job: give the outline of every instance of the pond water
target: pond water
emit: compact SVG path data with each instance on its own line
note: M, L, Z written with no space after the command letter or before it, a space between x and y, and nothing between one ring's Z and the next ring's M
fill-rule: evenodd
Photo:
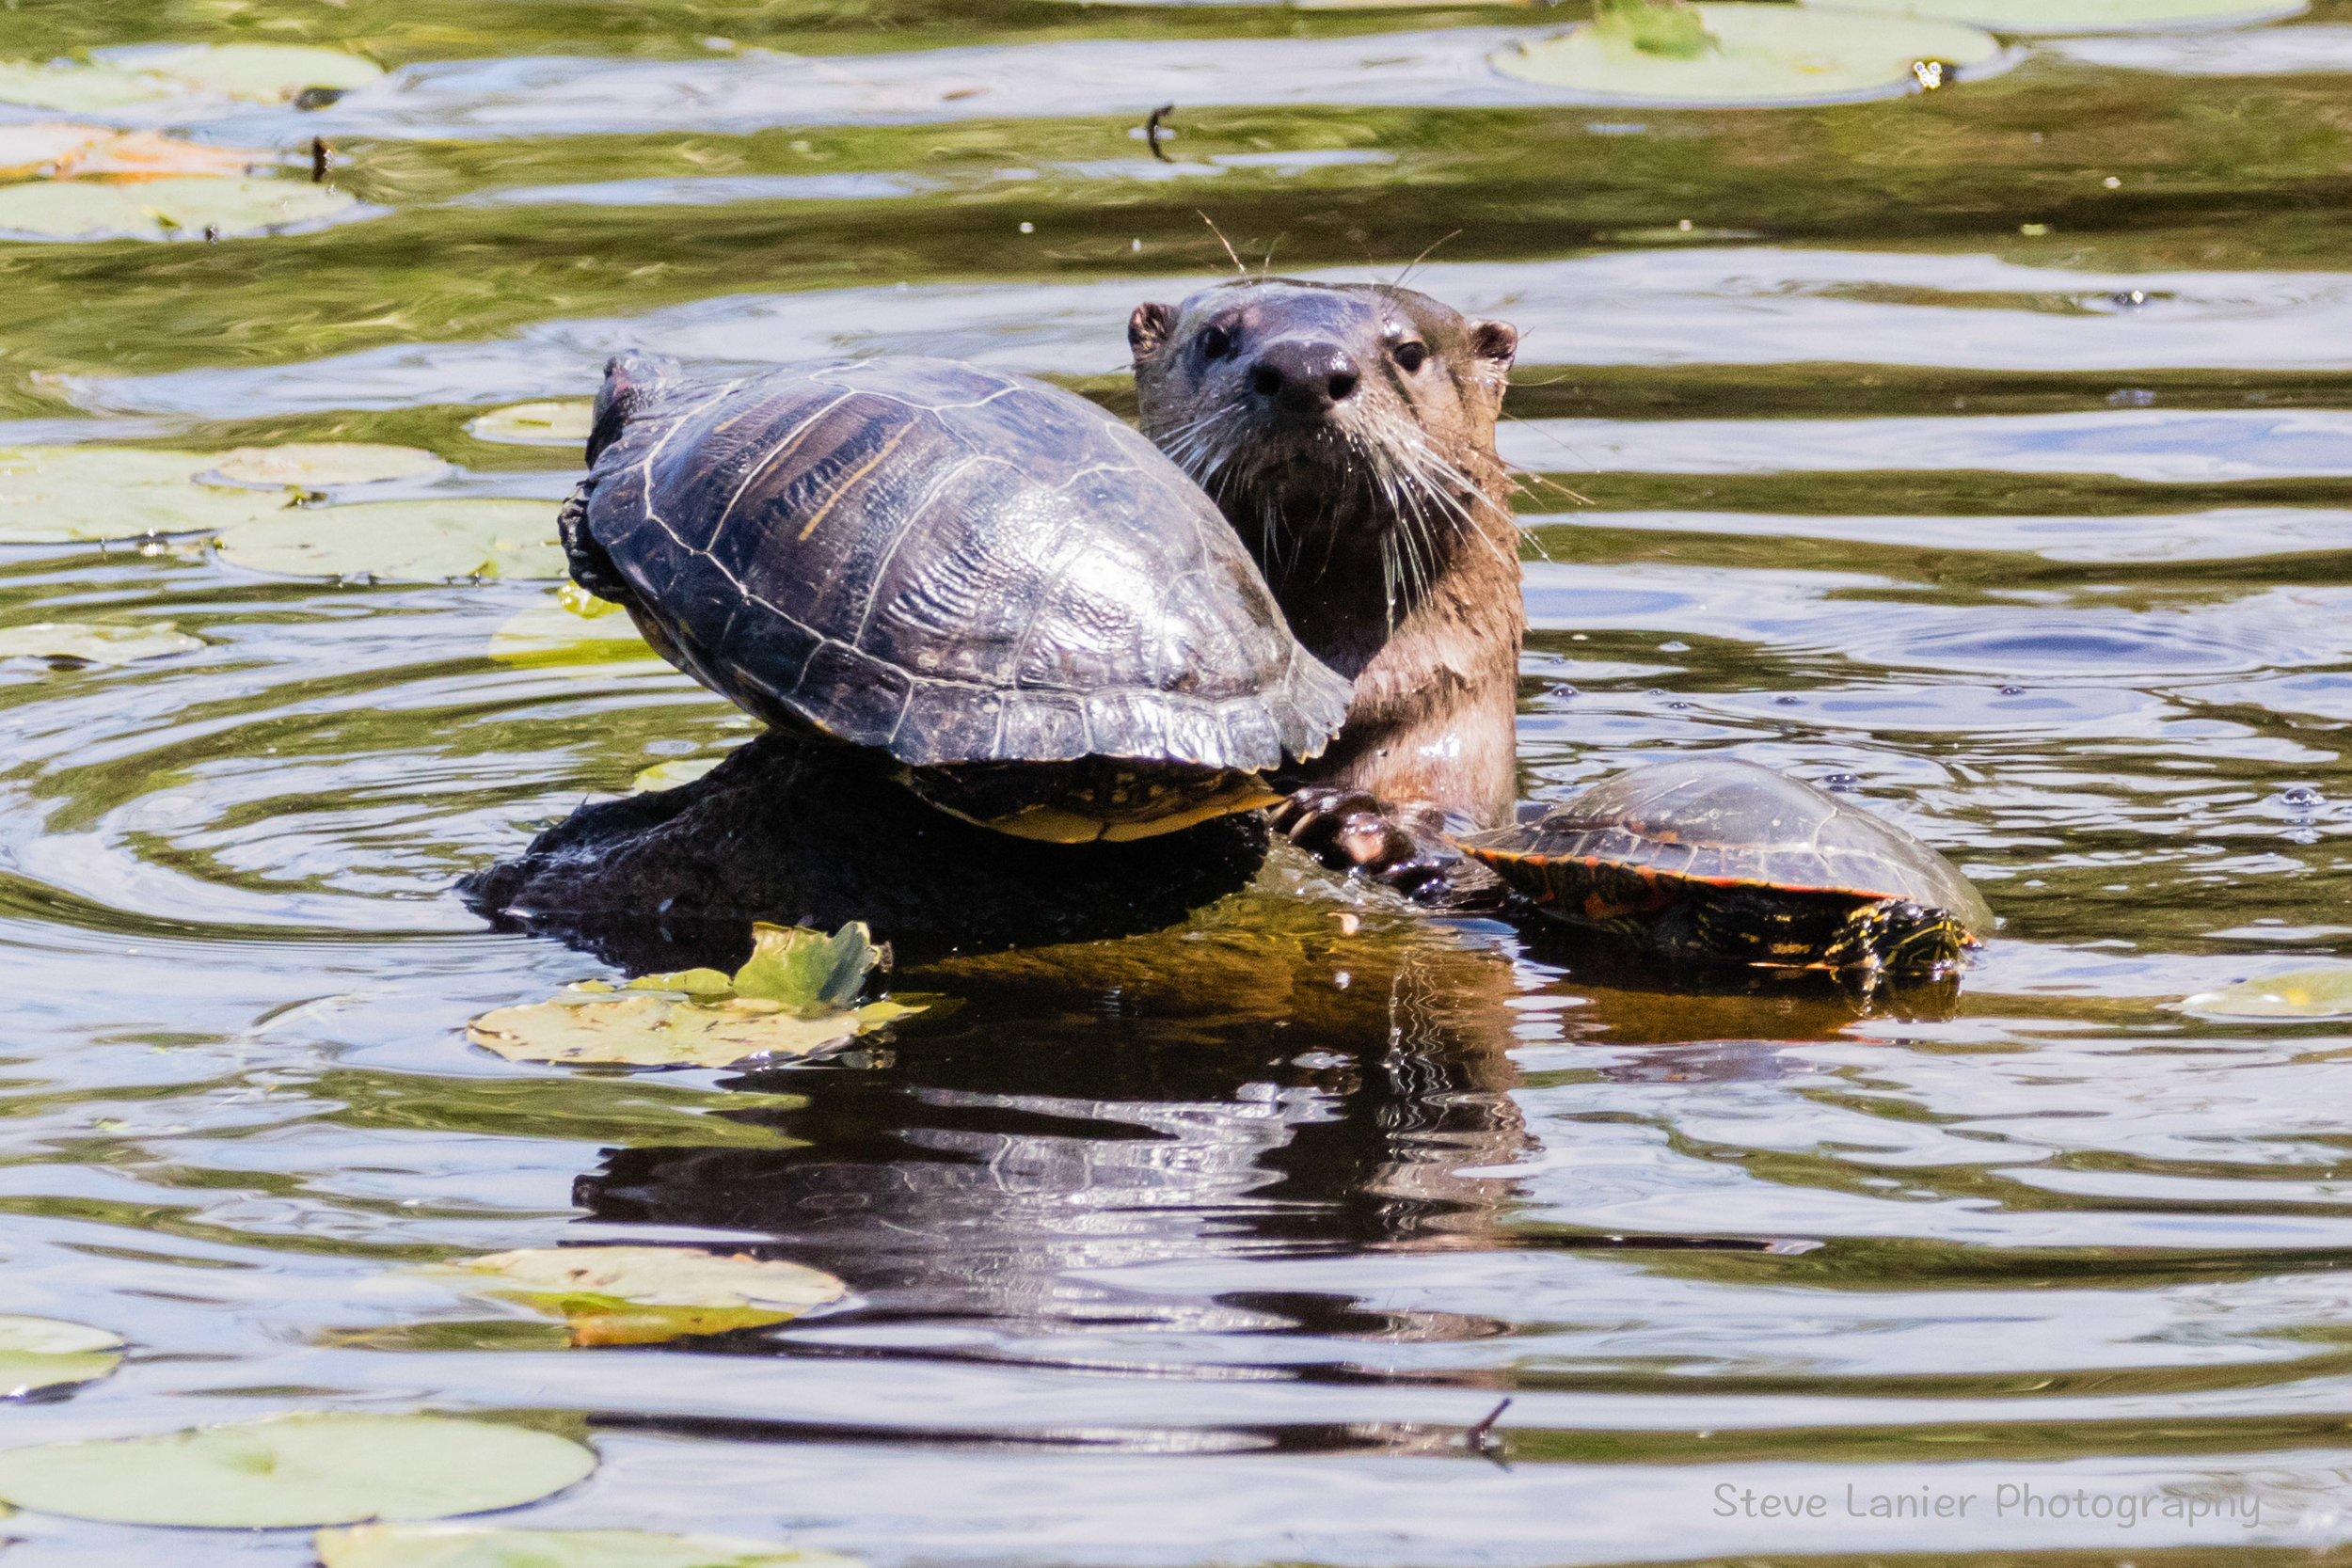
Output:
M588 796L744 740L746 720L638 657L492 657L492 636L553 585L301 580L226 565L199 538L0 547L0 625L172 622L202 648L125 666L0 664L1 1307L115 1328L135 1349L115 1377L0 1412L0 1445L151 1432L298 1408L480 1414L587 1434L601 1471L507 1522L781 1536L877 1563L1521 1565L1693 1560L2306 1562L2352 1538L2352 1025L2203 1022L2171 1006L2190 991L2352 955L2352 3L2250 31L2019 41L1974 79L1869 103L1728 111L1580 103L1479 72L1484 55L1581 10L1073 8L1041 0L8 0L0 57L150 42L310 42L360 52L397 73L319 110L239 104L162 120L199 140L292 151L329 138L344 222L219 243L0 241L0 443L405 442L455 466L372 494L560 498L573 452L474 439L467 423L505 402L586 396L613 348L644 343L705 367L914 350L1050 375L1128 412L1123 320L1230 267L1206 214L1251 264L1325 277L1395 277L1524 332L1503 451L1527 472L1522 795L1542 800L1660 754L1722 751L1844 788L1953 856L2004 920L1957 999L1859 1011L1838 993L1681 994L1498 924L1436 921L1286 861L1253 899L1169 937L958 966L923 983L964 999L816 1066L624 1076L509 1065L466 1044L464 1020L612 970L548 940L487 932L446 890ZM738 1245L836 1272L853 1295L789 1325L652 1348L559 1349L522 1314L421 1288L400 1271L462 1254L592 1241ZM9 1564L307 1562L303 1531L163 1533L20 1513ZM1144 113L1174 99L1167 163L1140 139Z

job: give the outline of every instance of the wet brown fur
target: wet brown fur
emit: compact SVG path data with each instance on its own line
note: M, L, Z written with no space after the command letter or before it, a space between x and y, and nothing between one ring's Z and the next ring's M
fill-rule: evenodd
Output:
M1507 324L1470 319L1428 296L1395 286L1243 279L1210 288L1176 306L1144 304L1129 323L1143 429L1208 490L1257 557L1294 629L1307 647L1356 685L1342 736L1293 782L1367 793L1386 803L1425 803L1489 826L1508 819L1514 796L1517 673L1525 626L1509 481L1493 439L1518 335Z

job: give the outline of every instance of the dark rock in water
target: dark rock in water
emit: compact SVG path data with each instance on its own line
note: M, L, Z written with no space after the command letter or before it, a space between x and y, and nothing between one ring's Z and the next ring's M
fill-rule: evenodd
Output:
M748 955L753 919L833 928L861 919L909 958L1119 936L1161 928L1249 882L1265 857L1269 836L1260 815L1224 816L1175 832L1131 842L1061 846L1014 838L945 815L885 777L875 753L771 732L736 751L712 773L675 788L587 805L536 837L523 854L461 879L459 895L497 927L552 934L628 969L656 971L695 962L731 968Z

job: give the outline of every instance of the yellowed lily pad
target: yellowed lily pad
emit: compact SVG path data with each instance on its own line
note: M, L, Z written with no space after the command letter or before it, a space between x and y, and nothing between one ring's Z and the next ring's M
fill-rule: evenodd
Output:
M2136 32L2170 28L2246 25L2301 14L2309 8L2308 0L1799 0L1804 5L1955 22L2006 34L2026 36Z
M805 1019L773 1003L738 997L707 1004L641 991L609 998L591 995L497 1009L469 1022L468 1039L510 1060L574 1064L719 1068L756 1059L804 1056L845 1042L920 1008L882 1001L853 1010Z
M366 1525L319 1531L312 1545L323 1568L864 1568L856 1559L733 1537L660 1534L627 1530L541 1531L450 1525Z
M553 1001L495 1009L468 1022L468 1039L511 1060L654 1066L723 1067L755 1058L807 1055L930 1006L933 999L875 1002L851 1009L849 1005L882 958L863 923L851 923L831 937L804 928L755 924L754 955L731 977L705 969L639 978L621 990L601 980L578 983Z
M564 1319L578 1345L652 1343L690 1335L707 1335L782 1323L845 1296L848 1288L836 1276L800 1264L679 1247L595 1246L518 1250L465 1259L429 1272L457 1276L462 1287L480 1294L519 1303Z
M0 629L0 659L22 657L68 659L88 664L119 665L193 651L206 646L200 640L176 630L172 622L165 621L125 626L51 621Z
M266 103L289 102L307 88L353 89L380 78L384 71L373 63L341 51L302 45L235 44L153 46L111 52L91 61L0 61L0 101L67 112L105 113L190 97L226 98Z
M107 127L57 122L0 124L0 179L102 177L127 180L151 180L180 176L238 176L276 162L276 155L265 150L215 146L185 141L152 131L122 132Z
M103 1522L243 1528L305 1527L378 1519L431 1519L521 1505L563 1489L590 1475L597 1463L592 1449L550 1433L487 1422L417 1415L301 1413L274 1418L135 1437L43 1445L0 1452L0 1498L30 1510Z
M689 757L675 759L651 766L639 771L631 781L630 793L639 793L670 789L691 783L709 773L723 761L723 757Z
M449 463L428 451L409 447L345 442L320 442L237 448L224 455L213 469L200 476L202 482L310 490L393 480L433 478L448 471Z
M109 1331L65 1321L32 1316L0 1315L0 1397L16 1398L42 1389L93 1381L112 1373L121 1363L124 1339Z
M145 534L208 531L264 517L285 507L283 495L205 487L193 483L194 476L218 461L213 454L96 446L0 448L0 543L63 543L134 538Z
M491 636L486 653L494 660L522 668L558 668L582 677L609 675L612 664L638 662L667 669L619 605L592 595L568 582L553 594L505 621Z
M2192 994L2176 1005L2179 1010L2200 1017L2222 1021L2240 1020L2319 1021L2352 1018L2352 966L2289 973L2243 981L2217 990Z
M454 498L293 508L222 531L215 547L223 561L256 571L305 577L398 581L442 581L465 578L546 578L564 576L564 558L557 537L555 502L519 499Z
M593 424L593 404L585 401L527 403L494 410L474 419L465 426L466 433L485 442L554 446L584 447Z
M56 240L127 238L153 240L200 239L209 227L219 237L249 236L311 226L341 216L358 205L355 197L326 185L264 177L189 177L116 183L83 181L44 181L0 186L0 236Z
M1495 54L1490 60L1502 74L1539 84L1637 103L1701 106L1809 103L1868 96L1916 85L1921 64L1964 69L1994 59L2002 46L1988 33L1951 23L1810 8L1725 1L1687 7L1708 43L1696 46L1662 19L1652 29L1601 20Z

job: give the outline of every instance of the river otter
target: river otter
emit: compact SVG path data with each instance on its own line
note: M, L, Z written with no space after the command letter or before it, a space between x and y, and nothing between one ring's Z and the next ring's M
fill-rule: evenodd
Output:
M1447 816L1486 827L1507 821L1514 801L1517 674L1525 622L1509 482L1493 439L1518 336L1506 323L1470 319L1429 296L1395 286L1241 279L1208 288L1175 307L1147 302L1128 324L1144 431L1207 489L1253 553L1301 641L1355 686L1345 727L1325 755L1289 779L1295 792L1274 815L1277 827L1328 855L1433 891L1449 857L1436 830Z

